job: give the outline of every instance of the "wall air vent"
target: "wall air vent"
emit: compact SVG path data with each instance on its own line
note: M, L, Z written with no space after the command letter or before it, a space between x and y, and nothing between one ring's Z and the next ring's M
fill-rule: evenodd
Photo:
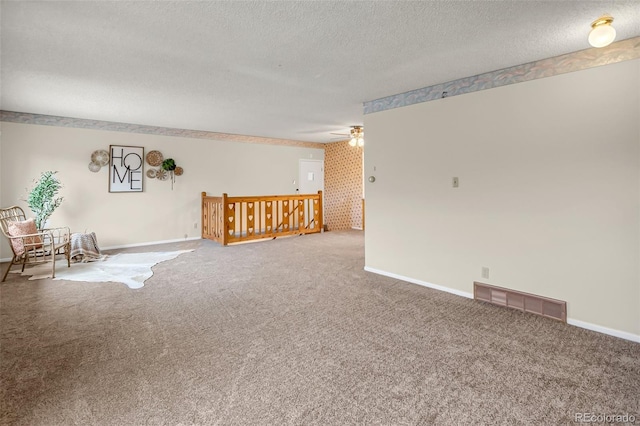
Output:
M474 282L474 299L539 315L561 321L566 323L566 302L541 296L531 294L477 282Z

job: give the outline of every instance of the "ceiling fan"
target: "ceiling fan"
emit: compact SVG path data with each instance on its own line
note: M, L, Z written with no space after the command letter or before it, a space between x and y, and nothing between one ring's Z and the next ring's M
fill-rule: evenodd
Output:
M342 133L330 133L334 135L346 136L350 138L349 145L354 147L357 146L362 147L364 144L364 131L362 126L358 126L354 125L355 126L350 126L350 131L348 134Z

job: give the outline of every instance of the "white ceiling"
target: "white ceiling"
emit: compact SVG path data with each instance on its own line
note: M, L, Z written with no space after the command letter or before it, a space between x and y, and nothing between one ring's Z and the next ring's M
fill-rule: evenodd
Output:
M318 142L332 141L331 132L345 132L350 125L363 124L362 102L532 61L588 48L587 37L591 22L605 12L614 15L619 40L640 36L640 3L636 1L511 1L259 1L255 2L225 1L196 2L188 1L1 1L1 88L0 108L4 110Z

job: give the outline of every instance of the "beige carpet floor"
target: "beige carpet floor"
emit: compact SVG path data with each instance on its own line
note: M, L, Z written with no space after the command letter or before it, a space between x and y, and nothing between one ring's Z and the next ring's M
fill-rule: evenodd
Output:
M141 289L133 290L122 284L42 280L30 281L13 273L0 287L1 339L1 402L0 423L28 425L327 425L340 424L393 425L468 424L573 424L576 413L633 414L640 423L640 344L634 343L533 316L364 272L363 234L358 232L332 232L222 248L211 241L193 241L127 251L165 251L197 249L154 267L154 274Z

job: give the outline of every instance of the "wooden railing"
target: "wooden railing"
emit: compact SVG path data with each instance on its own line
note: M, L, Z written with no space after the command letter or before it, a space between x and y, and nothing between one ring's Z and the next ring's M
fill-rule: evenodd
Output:
M320 233L323 227L322 202L322 190L315 194L297 195L255 196L229 197L226 193L219 197L206 196L206 192L202 192L202 237L216 241L224 245L257 239L274 238L281 236L314 233Z

